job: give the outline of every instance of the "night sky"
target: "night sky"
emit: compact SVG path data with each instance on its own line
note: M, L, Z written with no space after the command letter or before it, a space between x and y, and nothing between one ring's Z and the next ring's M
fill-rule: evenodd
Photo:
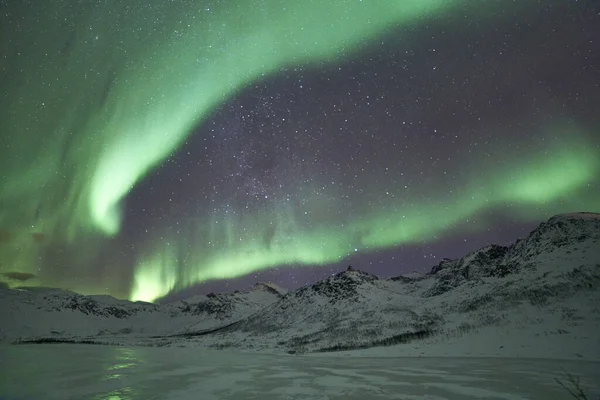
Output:
M427 271L445 257L459 257L486 244L512 242L555 213L600 210L600 3L595 1L307 0L251 0L47 1L0 1L0 279L10 286L49 286L139 300L173 299L199 293L245 289L258 281L269 281L287 288L297 288L339 271L348 265L383 276Z

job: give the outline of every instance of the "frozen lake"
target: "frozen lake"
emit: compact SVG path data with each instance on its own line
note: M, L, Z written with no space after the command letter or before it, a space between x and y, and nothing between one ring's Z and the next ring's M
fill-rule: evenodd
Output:
M600 363L572 361L492 358L382 358L352 357L327 354L316 356L299 356L239 353L175 348L113 347L57 344L52 345L0 346L0 400L31 399L88 399L103 400L156 399L354 399L358 400L379 399L566 399L573 398L554 381L567 371L579 377L593 400L600 394Z

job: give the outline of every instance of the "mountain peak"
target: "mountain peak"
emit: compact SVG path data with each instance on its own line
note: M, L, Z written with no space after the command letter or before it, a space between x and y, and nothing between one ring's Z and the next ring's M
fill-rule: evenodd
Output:
M275 284L268 282L258 282L252 287L251 291L264 291L270 293L275 294L279 296L283 296L289 292L285 289Z
M546 231L551 231L565 235L588 233L592 233L600 227L600 214L588 212L576 212L578 213L559 214L552 217L546 221L541 223L530 235L531 236L542 233Z
M600 220L600 213L588 212L576 212L572 213L568 213L560 214L555 215L548 220L548 223L561 220Z
M557 245L558 241L567 239L574 240L578 238L597 235L600 230L600 214L588 212L577 212L579 213L559 214L554 216L539 225L525 240L539 240L543 238L550 239Z
M550 254L560 248L573 245L591 238L600 239L600 214L588 212L577 212L579 213L559 214L542 223L525 238L517 240L515 244L511 246L511 258L522 260L527 260L542 253L546 253Z
M316 293L329 298L334 302L343 299L359 300L358 287L364 284L369 284L380 279L376 275L349 267L349 268L334 275L306 287L300 289L297 293L303 293L311 290Z
M348 279L356 281L372 281L377 280L380 278L373 274L357 269L350 266L345 270L340 272L334 275L332 278L337 279Z

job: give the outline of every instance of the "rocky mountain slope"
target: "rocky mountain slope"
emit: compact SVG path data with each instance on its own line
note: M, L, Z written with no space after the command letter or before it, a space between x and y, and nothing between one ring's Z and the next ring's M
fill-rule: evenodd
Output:
M556 216L543 223L528 236L509 246L488 246L455 260L445 259L424 275L414 274L386 279L361 271L351 269L286 294L262 284L248 293L214 294L161 306L101 299L57 291L0 291L1 321L9 312L13 314L11 328L0 328L6 340L58 337L104 343L119 343L168 346L198 346L214 348L237 348L297 353L354 350L400 355L492 355L600 359L600 214L578 213ZM86 329L70 321L76 317L92 328ZM23 316L36 309L38 317ZM53 319L53 324L39 323L45 318ZM57 321L57 315L69 317Z

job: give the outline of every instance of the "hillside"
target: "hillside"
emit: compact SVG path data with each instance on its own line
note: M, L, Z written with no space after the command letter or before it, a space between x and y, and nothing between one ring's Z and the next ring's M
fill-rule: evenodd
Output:
M56 289L38 288L27 288L16 290L0 289L0 340L7 341L43 337L47 339L62 340L80 339L84 337L108 340L113 343L132 337L139 339L161 335L179 334L198 329L212 329L227 325L245 317L280 299L283 295L266 284L257 284L250 291L200 296L160 306L156 304L118 300L109 296L85 296L73 292Z

